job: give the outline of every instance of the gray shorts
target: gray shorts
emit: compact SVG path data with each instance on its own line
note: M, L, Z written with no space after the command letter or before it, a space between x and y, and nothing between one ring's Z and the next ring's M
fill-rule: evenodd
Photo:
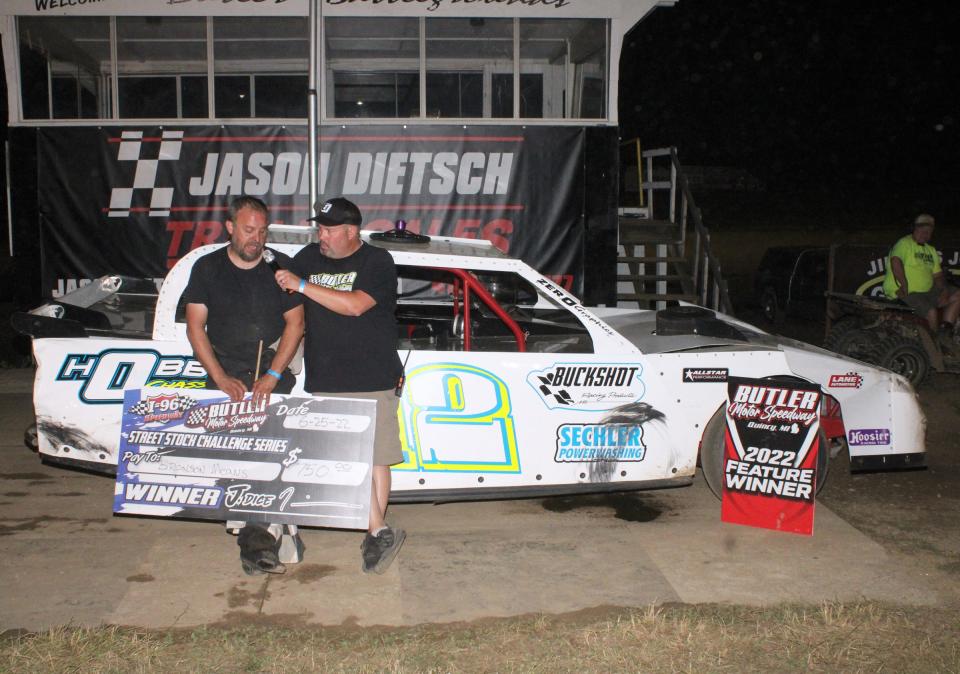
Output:
M925 317L930 311L938 308L938 300L942 291L934 286L929 290L924 292L908 293L903 300L917 315Z
M354 398L373 400L377 402L377 409L374 446L374 464L387 466L403 462L403 457L397 412L400 399L395 394L394 388L385 391L369 392L314 392L310 395L321 397L331 397Z

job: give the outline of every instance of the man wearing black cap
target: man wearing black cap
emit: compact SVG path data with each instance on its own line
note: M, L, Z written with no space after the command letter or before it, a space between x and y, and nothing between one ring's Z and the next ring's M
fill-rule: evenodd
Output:
M322 204L313 220L318 223L318 245L307 246L294 258L291 270L276 271L276 280L282 288L302 293L306 300L305 389L314 395L372 399L377 401L377 411L369 527L361 547L364 572L384 573L393 560L405 538L404 530L386 525L385 516L391 484L390 466L403 460L399 437L396 390L403 370L396 348L397 329L394 315L397 277L392 257L385 250L364 244L360 237L361 214L356 205L344 198L333 198Z

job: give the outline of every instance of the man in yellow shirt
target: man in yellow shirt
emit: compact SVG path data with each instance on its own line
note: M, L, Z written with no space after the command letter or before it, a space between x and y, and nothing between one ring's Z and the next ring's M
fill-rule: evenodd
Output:
M948 286L940 264L939 254L930 243L936 221L930 214L920 214L914 220L912 233L898 240L891 249L887 261L883 287L885 295L891 299L898 298L907 304L919 315L925 317L932 330L936 333L938 326L938 309L943 311L941 331L947 335L951 335L960 310L960 293L957 288Z

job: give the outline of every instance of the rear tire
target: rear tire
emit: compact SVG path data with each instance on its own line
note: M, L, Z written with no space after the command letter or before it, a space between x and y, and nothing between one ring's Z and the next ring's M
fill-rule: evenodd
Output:
M725 432L726 427L725 406L721 406L714 414L704 430L700 451L700 459L702 471L706 482L711 491L718 499L722 499L724 474ZM829 470L830 448L825 434L821 426L818 432L819 445L816 470L816 493L819 493L826 482Z
M920 344L901 335L892 335L881 341L877 348L876 364L890 370L907 378L914 387L919 387L926 377L930 368L930 359L926 351Z
M779 325L783 323L785 317L784 312L780 306L776 293L773 287L768 286L762 292L760 298L760 305L761 311L765 319L770 323L774 325Z
M874 362L877 356L876 347L877 337L869 331L861 327L861 321L854 317L847 317L837 322L831 329L824 341L824 348L838 354L866 362Z
M27 448L34 452L38 452L39 446L37 424L33 423L27 427L24 432L24 443Z

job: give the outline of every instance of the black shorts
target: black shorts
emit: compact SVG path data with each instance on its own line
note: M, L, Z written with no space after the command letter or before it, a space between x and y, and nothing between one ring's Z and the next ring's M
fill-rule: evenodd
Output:
M942 291L934 286L930 290L923 292L911 292L907 294L903 300L914 312L921 316L926 316L930 311L938 308L938 303L940 295Z

